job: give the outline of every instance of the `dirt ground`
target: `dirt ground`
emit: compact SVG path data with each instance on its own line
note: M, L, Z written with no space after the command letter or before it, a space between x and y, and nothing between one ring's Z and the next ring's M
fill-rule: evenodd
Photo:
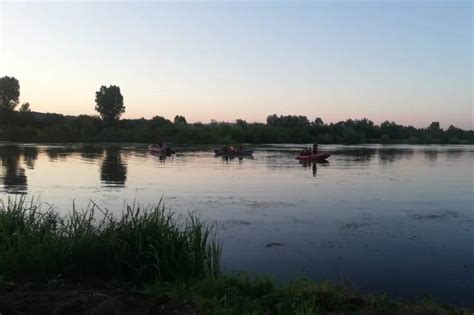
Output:
M71 286L65 286L60 288L56 288L25 286L18 287L17 286L0 290L0 315L19 314L196 314L197 312L195 304L189 301L176 300L165 295L158 297L152 297L128 290L104 288L83 288Z

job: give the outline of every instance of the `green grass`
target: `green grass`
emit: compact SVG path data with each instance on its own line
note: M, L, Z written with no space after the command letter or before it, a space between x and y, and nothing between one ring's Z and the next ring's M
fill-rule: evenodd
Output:
M204 225L196 216L189 214L187 218L179 218L173 213L165 210L161 202L158 206L148 209L137 206L127 206L125 212L119 218L93 204L84 211L72 210L67 216L61 216L50 207L33 202L27 203L25 198L0 202L0 275L17 280L43 280L60 275L68 279L85 279L116 280L139 283L152 283L158 281L177 281L219 274L221 249L216 237L214 226Z
M361 294L349 288L326 282L318 283L305 279L301 279L277 286L273 281L263 278L251 279L243 274L239 275L223 275L180 284L167 285L162 283L158 283L147 287L146 292L152 296L167 295L184 300L191 300L196 302L201 313L208 314L293 314L297 315L316 314L473 314L465 310L460 309L447 305L439 305L427 300L414 303L395 302L385 295L374 296Z

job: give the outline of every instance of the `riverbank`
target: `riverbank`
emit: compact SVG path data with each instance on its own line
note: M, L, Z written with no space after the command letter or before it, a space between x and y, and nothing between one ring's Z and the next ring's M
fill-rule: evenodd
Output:
M74 211L63 217L44 204L26 202L25 198L0 202L0 314L28 313L65 313L123 314L134 313L225 314L314 314L318 313L411 314L462 314L467 311L451 306L441 306L429 301L410 303L395 302L386 296L363 295L348 287L327 283L317 283L303 279L281 285L267 279L251 279L243 275L223 273L220 263L221 247L216 232L216 225L202 223L195 215L180 218L160 205L147 209L136 206L127 207L122 216L116 217L94 204L85 211Z

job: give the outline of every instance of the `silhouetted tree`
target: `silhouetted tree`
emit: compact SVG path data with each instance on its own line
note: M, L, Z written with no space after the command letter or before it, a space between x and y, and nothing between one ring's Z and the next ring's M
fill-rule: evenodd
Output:
M432 142L433 140L437 140L435 142L439 141L443 136L443 131L440 127L440 123L438 122L432 122L427 129L427 131L426 138L431 140L429 141Z
M17 126L25 126L30 125L33 119L33 115L30 108L30 104L28 103L23 103L20 107L18 113L10 113L11 116L15 116L14 121Z
M235 121L238 126L244 128L248 126L248 125L247 121L240 119L236 119L236 121Z
M465 133L463 130L452 125L450 125L448 129L447 129L445 133L447 138L445 142L452 143L460 143Z
M19 100L20 90L19 82L16 78L12 77L5 76L0 79L0 110L9 112L13 111L18 104Z
M154 116L151 121L153 127L161 127L169 125L172 125L172 122L169 120L161 116Z
M310 123L306 116L302 116L290 115L284 116L282 115L278 117L278 116L274 114L267 117L267 124L273 127L294 128L305 128L310 126Z
M23 103L20 107L19 112L23 113L30 112L31 112L30 105L27 101L26 103Z
M180 115L176 115L174 119L174 124L179 125L186 125L187 123L186 119L185 117Z
M440 129L440 123L438 122L433 122L429 125L428 130L433 131L439 131Z
M23 158L24 162L29 169L34 169L35 163L38 157L38 151L37 147L24 147L22 151L23 151Z
M96 92L96 97L95 101L96 103L95 110L99 113L101 117L106 123L110 124L115 122L119 120L121 115L125 112L125 107L123 104L123 97L119 87L114 85L108 86L110 87L101 86L100 90Z
M349 126L345 126L343 130L343 143L348 144L357 144L363 142L360 134L356 132L352 126L348 125Z

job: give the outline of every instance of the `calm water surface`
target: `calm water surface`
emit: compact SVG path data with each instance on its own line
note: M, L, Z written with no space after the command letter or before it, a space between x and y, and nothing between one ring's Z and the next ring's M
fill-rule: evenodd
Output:
M282 281L304 275L316 280L348 281L361 290L371 292L387 292L399 298L432 297L439 301L474 306L474 239L473 178L474 146L324 146L333 154L326 164L301 164L293 158L298 146L258 146L253 159L229 160L214 157L210 148L182 148L177 156L163 160L149 154L144 146L103 146L79 145L69 146L0 144L0 199L10 194L28 194L53 204L58 211L69 212L74 199L77 207L87 207L90 200L113 211L121 212L125 203L137 200L146 205L155 203L164 195L165 204L177 212L198 211L203 218L218 221L220 228L219 233L224 245L223 259L226 270L245 270L253 274L268 274Z

